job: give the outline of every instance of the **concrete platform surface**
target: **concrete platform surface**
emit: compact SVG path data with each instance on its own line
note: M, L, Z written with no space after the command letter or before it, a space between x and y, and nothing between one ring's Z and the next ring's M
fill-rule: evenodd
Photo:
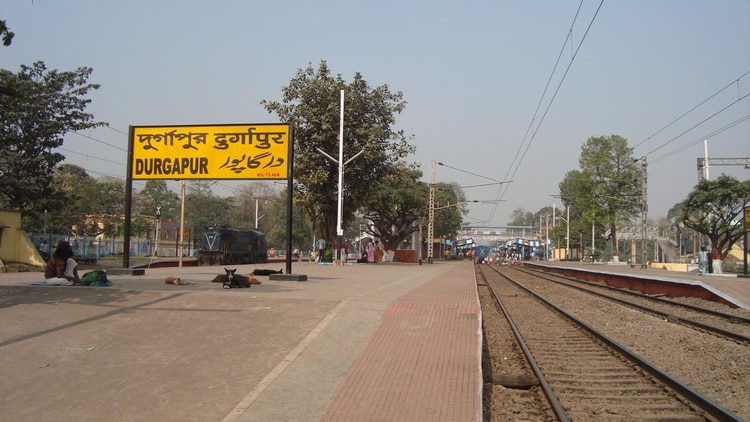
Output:
M572 267L589 272L622 273L638 277L674 282L679 282L702 285L706 289L714 292L728 299L737 306L746 309L750 309L750 278L738 277L732 274L708 274L701 276L695 271L671 271L659 268L644 268L622 264L596 263L597 264L573 261L549 261L545 262L534 262L534 264L556 267Z
M0 273L0 421L259 421L380 420L481 421L481 324L473 268L469 260L430 264L294 265L294 274L307 274L307 281L273 281L263 276L256 277L263 282L248 289L225 289L209 280L224 272L222 267L151 268L141 276L111 274L112 287L71 287L32 286L42 281L42 273ZM236 266L239 274L248 274L255 268L279 269L269 264ZM170 285L163 282L169 275L194 284Z

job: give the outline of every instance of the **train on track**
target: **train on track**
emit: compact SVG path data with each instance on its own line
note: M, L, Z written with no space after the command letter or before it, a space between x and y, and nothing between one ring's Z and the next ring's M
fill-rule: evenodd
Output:
M218 226L214 227L207 227L203 230L201 246L198 252L198 265L222 265L268 263L268 251L265 234L255 230L233 228L226 226Z

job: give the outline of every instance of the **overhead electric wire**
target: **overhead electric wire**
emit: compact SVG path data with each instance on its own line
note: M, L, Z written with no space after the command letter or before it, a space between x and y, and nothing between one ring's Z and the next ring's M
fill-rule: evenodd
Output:
M663 127L637 144L633 147L634 149L646 142L650 140L654 137L698 108L718 95L733 85L738 84L741 79L749 74L750 74L750 70L743 74L739 77L732 81L722 88L686 112Z
M124 166L124 163L119 162L110 160L105 158L98 157L82 153L75 151L69 150L65 148L59 147L59 150L83 156L87 158L91 158L102 161Z
M685 150L693 146L702 142L708 138L716 135L734 127L746 121L750 120L750 114L749 114L725 126L705 135L700 137L684 146L655 158L649 162L654 163L660 161Z
M453 167L444 163L440 162L439 165L446 167L465 173L482 178L495 182L499 182L498 180L484 176L471 172Z
M93 140L101 144L120 150L127 153L127 149L114 145L108 143L92 137L88 135L83 134L79 132L74 131L70 133Z
M504 179L508 179L518 158L519 154L523 148L530 133L548 90L566 47L571 37L572 31L583 4L583 0L581 0L570 27L556 60L539 101L529 124L508 170L505 175Z
M749 96L750 96L750 92L740 97L736 100L721 109L698 123L689 128L658 147L648 152L645 156L650 155L674 141L692 130L708 121L714 117L738 103Z
M507 180L513 180L535 137L537 133L550 109L575 59L603 5L604 0L601 1L590 21L568 64L568 65L544 111L540 120L533 132L520 159L516 163L514 158L515 168L511 163L511 168L504 178ZM509 187L509 185L499 187L495 198L499 200L504 197ZM567 43L578 15L578 10L561 50L561 55ZM495 205L492 210L488 220L492 221L499 205ZM535 120L539 107L538 105L537 110L532 118L530 128ZM540 100L540 106L548 89L546 88ZM522 148L525 141L525 136L519 148ZM557 62L553 73L557 67ZM579 11L581 6L579 4ZM549 79L547 84L549 86Z
M106 162L119 165L126 167L126 163L114 161L104 158L82 153L64 148L60 147L58 149L63 151ZM71 133L107 146L126 152L128 150L106 142L92 136L73 131ZM122 180L126 178L122 176L117 176L88 169L83 166L79 166L89 173L98 174ZM232 192L236 192L236 188L220 183L217 179L213 184ZM118 133L127 135L127 133L107 125L105 127Z

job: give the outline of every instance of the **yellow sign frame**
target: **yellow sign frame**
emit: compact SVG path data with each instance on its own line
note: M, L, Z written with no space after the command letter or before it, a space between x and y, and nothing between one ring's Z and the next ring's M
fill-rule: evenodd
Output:
M128 173L134 180L156 180L161 179L184 180L195 180L206 179L221 180L238 179L281 180L289 178L292 155L292 140L291 126L287 124L260 123L254 124L192 125L168 126L131 126L129 133L129 148Z
M744 226L745 232L750 232L750 207L744 207Z

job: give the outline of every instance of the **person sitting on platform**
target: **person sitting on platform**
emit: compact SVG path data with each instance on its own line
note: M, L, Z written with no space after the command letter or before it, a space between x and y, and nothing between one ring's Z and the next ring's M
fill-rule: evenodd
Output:
M66 241L60 241L56 247L51 257L47 262L45 269L45 284L50 285L80 285L80 279L78 275L77 263L73 258L73 249L70 243Z

